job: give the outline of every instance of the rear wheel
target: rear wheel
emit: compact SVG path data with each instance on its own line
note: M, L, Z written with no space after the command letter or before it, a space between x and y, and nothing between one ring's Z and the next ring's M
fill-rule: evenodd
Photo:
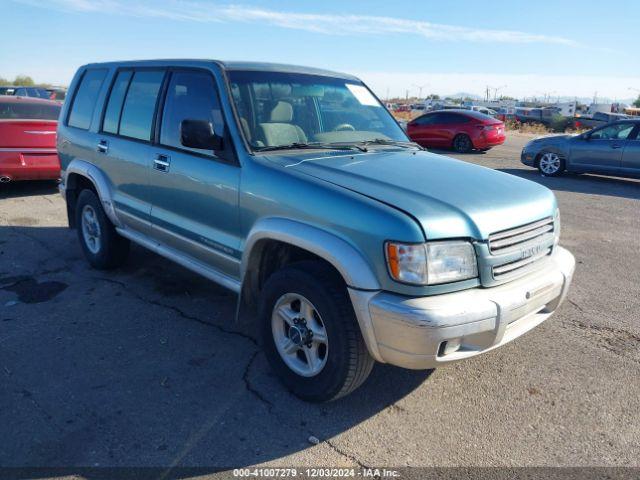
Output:
M75 207L78 236L84 253L91 266L98 269L110 269L121 265L126 260L129 250L129 241L119 235L106 215L96 194L91 190L86 189L81 191Z
M284 385L297 396L308 401L321 402L334 400L350 393L365 381L372 369L374 361L369 354L361 334L344 282L331 268L318 261L304 261L286 267L272 275L266 283L262 294L260 319L262 331L262 341L268 361Z
M557 153L553 152L543 152L539 157L537 163L538 170L545 176L556 176L561 174L565 169L565 165L564 161Z
M469 136L465 134L458 134L454 139L453 143L453 147L456 152L462 153L466 153L470 152L473 148L473 144Z

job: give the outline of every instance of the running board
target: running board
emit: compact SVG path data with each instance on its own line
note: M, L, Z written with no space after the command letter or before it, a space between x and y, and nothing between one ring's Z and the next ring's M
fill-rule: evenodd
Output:
M136 232L133 232L124 228L116 228L117 232L124 237L164 257L216 283L237 293L241 291L241 283L231 277L180 253L175 250L153 241L152 241Z

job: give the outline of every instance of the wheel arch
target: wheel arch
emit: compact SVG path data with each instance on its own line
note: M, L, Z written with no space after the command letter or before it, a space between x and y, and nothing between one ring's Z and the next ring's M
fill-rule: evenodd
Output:
M293 257L314 258L327 262L339 274L347 287L369 290L377 290L381 288L377 278L362 254L351 244L334 234L308 224L289 219L272 217L259 220L251 230L247 238L241 264L241 273L243 297L243 301L254 303L259 292L261 284L268 278L261 269L265 268L264 255L274 252L273 247L279 246L295 253Z
M121 226L115 212L112 197L112 187L106 175L99 168L92 164L83 160L78 159L74 159L67 167L62 177L63 181L61 186L66 201L69 224L72 228L75 227L75 203L81 190L85 188L92 189L97 195L109 220L116 226Z
M362 301L363 296L358 294L370 295L381 289L379 281L363 255L350 243L334 234L308 224L289 219L272 217L259 220L251 230L247 238L241 264L241 288L237 306L236 318L238 319L243 305L255 310L262 290L261 282L266 282L268 275L262 275L263 259L273 257L274 250L269 250L270 246L282 248L294 253L293 261L313 259L320 260L331 266L336 274L345 284L364 340L371 355L378 361L382 361L375 339L373 327L361 310L368 308ZM272 273L278 269L292 262L276 264L273 268Z

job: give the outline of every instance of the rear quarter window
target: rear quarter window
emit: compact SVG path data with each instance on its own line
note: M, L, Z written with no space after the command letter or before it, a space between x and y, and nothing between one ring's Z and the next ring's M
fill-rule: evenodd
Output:
M85 130L89 129L97 101L97 98L107 73L107 69L90 69L85 72L74 96L71 107L68 119L67 125Z

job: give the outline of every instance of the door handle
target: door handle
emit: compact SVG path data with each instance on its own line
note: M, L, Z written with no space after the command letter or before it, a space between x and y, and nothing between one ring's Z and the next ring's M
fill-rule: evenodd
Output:
M106 154L108 151L108 144L107 140L103 140L105 139L99 141L97 145L97 151L101 153Z
M154 169L165 173L169 171L170 163L170 157L166 155L160 154L158 154L154 160Z
M612 144L611 147L613 149L618 149L622 148L622 145L618 144Z

